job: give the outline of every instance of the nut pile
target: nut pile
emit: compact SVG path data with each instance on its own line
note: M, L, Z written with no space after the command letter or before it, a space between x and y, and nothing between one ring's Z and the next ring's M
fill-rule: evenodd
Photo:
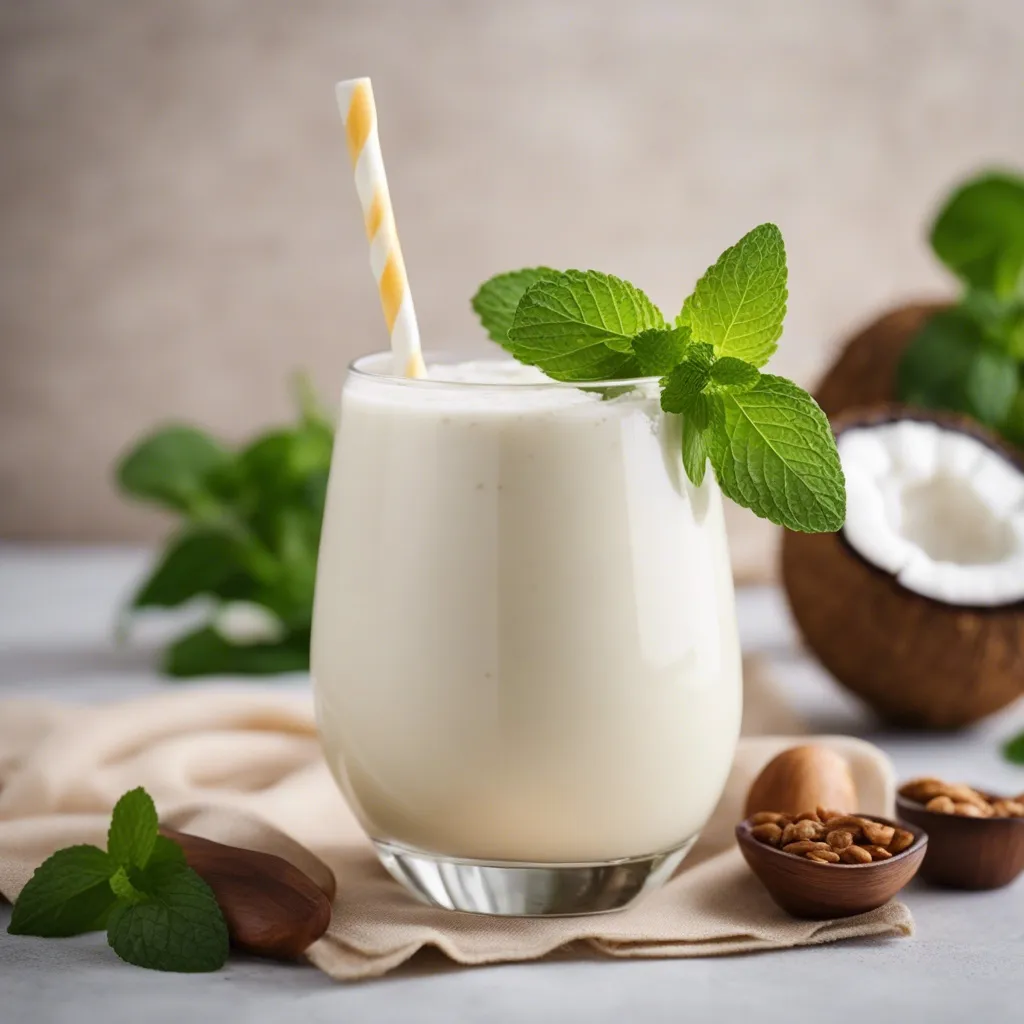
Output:
M1016 798L999 798L984 794L964 784L951 784L937 778L925 777L911 780L900 788L900 794L910 800L923 804L926 810L941 813L980 818L1024 817L1024 793Z
M761 842L817 863L865 864L887 859L908 849L914 842L914 833L860 816L819 808L794 815L771 812L757 813L748 819L753 837Z

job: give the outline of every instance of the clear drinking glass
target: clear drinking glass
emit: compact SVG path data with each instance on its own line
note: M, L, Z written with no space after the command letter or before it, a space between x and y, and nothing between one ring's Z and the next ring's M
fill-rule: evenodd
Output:
M496 914L577 914L617 909L670 874L692 845L720 797L733 757L741 716L741 665L720 491L710 471L699 488L690 484L681 466L679 418L662 414L655 379L576 386L536 380L514 364L477 364L468 375L488 383L439 379L468 373L434 356L430 381L391 377L389 352L355 361L344 386L319 562L311 654L319 725L327 762L389 871L419 897L445 908Z

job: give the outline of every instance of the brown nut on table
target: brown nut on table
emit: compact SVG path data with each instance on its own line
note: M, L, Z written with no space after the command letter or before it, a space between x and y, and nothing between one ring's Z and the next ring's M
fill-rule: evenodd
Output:
M210 887L224 916L233 945L254 954L282 959L294 959L326 931L331 917L331 900L304 872L275 855L229 846L162 826L161 833L181 845L188 864Z

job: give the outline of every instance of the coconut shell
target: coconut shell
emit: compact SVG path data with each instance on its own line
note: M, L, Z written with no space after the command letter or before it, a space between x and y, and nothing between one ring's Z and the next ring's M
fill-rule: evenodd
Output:
M814 391L815 399L830 418L850 409L895 401L897 369L904 352L912 339L935 313L947 307L945 303L911 303L892 310L865 327L850 340Z
M782 577L790 608L809 647L838 681L859 696L885 720L903 726L946 730L968 725L1008 705L1024 693L1024 602L993 608L974 608L948 605L903 589L892 576L869 563L846 542L842 534L805 534L786 531L782 546ZM851 411L833 419L837 437L847 428L906 419L923 419L973 434L1024 470L1020 455L975 422L954 414L913 411L890 405Z

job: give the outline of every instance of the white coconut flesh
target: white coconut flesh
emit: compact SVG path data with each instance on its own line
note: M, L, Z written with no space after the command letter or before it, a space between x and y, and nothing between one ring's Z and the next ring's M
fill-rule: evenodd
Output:
M845 429L838 438L838 449L847 481L847 516L843 532L850 545L868 562L891 575L908 591L951 605L995 607L1024 600L1024 474L1011 461L974 436L934 422L903 420Z

